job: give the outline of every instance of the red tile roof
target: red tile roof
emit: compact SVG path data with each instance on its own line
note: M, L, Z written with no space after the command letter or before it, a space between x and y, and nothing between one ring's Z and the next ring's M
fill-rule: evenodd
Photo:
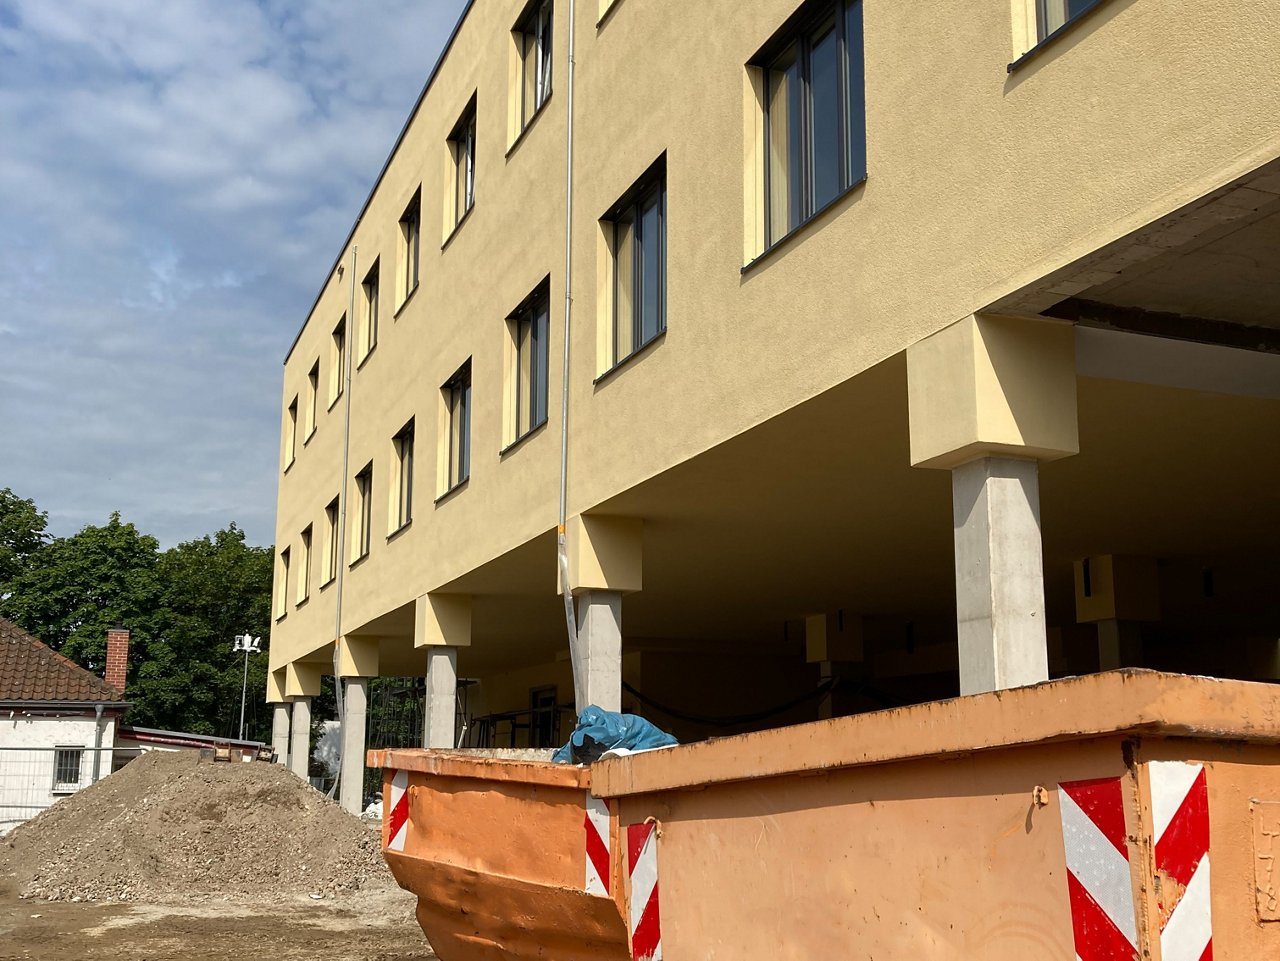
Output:
M48 701L122 703L123 698L120 692L110 686L101 678L60 655L7 619L0 617L0 702L29 701Z

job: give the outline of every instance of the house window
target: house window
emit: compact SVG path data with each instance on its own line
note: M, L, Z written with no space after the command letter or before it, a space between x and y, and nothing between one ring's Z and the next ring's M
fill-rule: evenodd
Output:
M319 379L319 360L317 359L308 374L306 417L304 431L304 444L314 434L317 424L317 414Z
M465 482L469 478L470 457L471 361L469 360L442 386L442 393L445 428L442 432L441 459L441 494L447 493Z
M666 192L664 155L636 184L604 220L612 261L610 329L607 369L621 362L666 331Z
M534 0L516 31L521 63L520 114L520 129L525 128L547 100L551 91L552 51L552 0Z
M326 537L323 560L324 570L324 579L323 584L327 584L336 578L338 570L340 524L339 498L335 497L325 508Z
M360 333L360 361L364 361L376 346L378 333L379 291L379 265L376 260L362 284L362 301L363 315Z
M773 245L866 177L866 160L862 14L860 0L839 0L804 9L797 20L771 41L754 63L762 71L764 87L764 171L765 243Z
M506 442L513 443L544 423L547 419L549 354L548 347L549 321L549 280L545 280L507 319L511 346L508 370L509 398L508 406L509 426Z
M352 563L366 557L370 551L372 524L373 483L373 465L370 461L355 477L358 512L356 518L356 529L353 541L353 550Z
M79 746L61 746L55 748L52 791L56 793L67 793L76 791L80 787L82 757L84 749Z
M449 233L474 206L476 113L476 104L474 96L449 137L449 147L452 160L452 184L450 205L453 215L447 226Z
M399 221L399 232L400 266L397 310L417 288L419 281L420 264L421 194L420 189L414 195Z
M296 604L301 604L308 599L311 576L311 565L313 530L312 525L308 525L301 533L301 546L300 564L296 588Z
M286 470L294 463L296 453L298 407L298 399L296 395L287 408L284 433L285 459L285 466Z
M392 506L392 516L395 520L393 531L397 531L409 524L412 519L412 500L414 449L414 422L412 418L393 438L393 449L396 478L395 483L395 500Z
M290 549L286 548L280 553L277 573L278 581L275 592L276 602L276 619L282 618L287 615L289 574L290 564Z
M332 333L331 356L331 372L329 394L329 407L342 395L346 366L346 320L345 315L339 322Z
M559 727L559 711L557 703L557 689L554 685L532 689L530 693L530 747L537 748L557 747L560 742Z
M1042 41L1069 22L1095 5L1100 0L1036 0L1038 35L1038 40Z

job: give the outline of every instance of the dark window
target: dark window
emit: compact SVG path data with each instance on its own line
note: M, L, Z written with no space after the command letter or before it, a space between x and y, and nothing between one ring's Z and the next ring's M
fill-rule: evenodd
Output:
M278 571L279 583L276 592L276 613L277 619L287 616L288 600L287 594L289 581L290 559L290 549L286 548L279 554L279 566Z
M370 552L372 524L373 482L373 466L371 462L355 476L359 508L355 560L365 557Z
M765 152L766 244L774 244L866 176L866 160L862 17L860 0L841 0L805 10L768 45L757 63L765 75Z
M308 525L301 533L302 561L298 579L296 600L299 604L308 599L311 578L313 529L312 525Z
M319 359L313 365L308 375L307 416L305 427L305 437L309 439L316 429L317 423L317 402L320 377L320 371Z
M419 281L420 243L420 191L415 195L402 216L399 224L401 233L402 251L400 300L402 302L417 288Z
M617 364L659 336L666 328L666 200L664 156L636 185L608 218L612 222L614 270L612 333L613 363Z
M379 296L379 266L376 260L362 284L362 289L364 300L364 322L362 330L361 360L368 356L377 344L378 330Z
M325 584L335 579L338 571L340 523L339 498L335 497L325 509L326 523L326 531Z
M552 49L552 0L535 0L517 29L521 52L521 130L525 127L546 101L551 91Z
M298 414L298 399L295 395L287 410L286 423L286 468L294 462L296 454L297 422Z
M475 167L476 105L474 97L449 137L455 167L454 176L454 224L458 223L472 207L474 203Z
M509 318L515 350L514 391L514 442L547 420L548 389L549 281L545 281Z
M345 329L346 319L344 315L332 333L330 405L342 395L346 368L346 333Z
M75 791L79 786L81 774L81 762L84 748L78 747L59 747L55 749L53 788L55 792Z
M414 458L414 421L410 420L393 439L396 460L397 482L396 531L412 521L413 462Z
M1096 4L1100 0L1037 0L1038 39L1042 41L1057 30Z
M471 360L468 360L443 387L448 413L449 424L446 490L450 490L467 480L469 476L470 456Z

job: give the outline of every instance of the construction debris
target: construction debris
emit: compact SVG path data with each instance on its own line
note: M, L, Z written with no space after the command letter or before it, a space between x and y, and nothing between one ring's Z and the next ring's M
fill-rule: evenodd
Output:
M169 903L212 900L248 902L339 896L373 888L395 888L380 854L377 828L351 815L279 765L260 763L216 764L182 752L147 754L89 788L63 800L0 840L0 880L15 884L21 897L73 901L163 901Z

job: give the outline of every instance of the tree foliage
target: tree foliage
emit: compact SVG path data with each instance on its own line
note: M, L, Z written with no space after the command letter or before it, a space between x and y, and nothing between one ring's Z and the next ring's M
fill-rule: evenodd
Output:
M232 652L233 636L246 632L265 637L270 631L272 548L250 546L236 525L162 551L157 541L113 513L104 526L89 525L69 537L48 539L43 535L45 516L7 490L0 494L0 566L13 557L12 565L0 577L0 611L60 653L97 674L104 668L106 630L120 624L131 632L126 698L133 704L126 721L134 725L222 736L237 736L245 656ZM264 701L267 657L250 656L245 735L265 740L270 727Z

